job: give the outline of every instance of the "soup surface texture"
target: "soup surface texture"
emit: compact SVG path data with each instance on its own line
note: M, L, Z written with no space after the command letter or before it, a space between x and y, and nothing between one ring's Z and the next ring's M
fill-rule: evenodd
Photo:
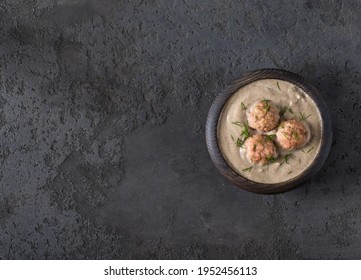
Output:
M317 155L320 149L322 125L319 111L315 103L302 89L291 83L282 80L274 79L263 79L251 83L241 88L232 95L225 104L219 117L217 131L219 147L223 156L232 169L242 176L254 182L270 184L284 182L293 178L299 175L309 167ZM247 115L254 104L261 100L270 100L280 110L280 121L290 119L294 119L302 121L309 128L309 141L302 147L292 151L283 151L275 139L278 126L274 130L267 132L261 132L250 128L247 124ZM252 164L247 158L243 142L247 134L252 135L259 134L268 135L271 140L277 145L278 155L277 159L273 159L268 163L264 165Z

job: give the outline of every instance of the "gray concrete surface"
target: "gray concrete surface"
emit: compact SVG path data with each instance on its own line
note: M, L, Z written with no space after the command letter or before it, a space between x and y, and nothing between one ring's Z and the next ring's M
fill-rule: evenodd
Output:
M361 144L361 45L360 41L361 5L359 1L254 1L138 0L130 1L100 0L2 0L0 5L0 256L4 259L214 259L224 258L287 259L335 259L361 258L361 191L360 180ZM207 112L216 94L228 83L246 71L264 67L275 67L289 70L304 76L318 85L331 109L335 133L332 152L321 172L299 189L278 196L262 196L245 192L234 187L218 175L209 158L204 142L204 128Z

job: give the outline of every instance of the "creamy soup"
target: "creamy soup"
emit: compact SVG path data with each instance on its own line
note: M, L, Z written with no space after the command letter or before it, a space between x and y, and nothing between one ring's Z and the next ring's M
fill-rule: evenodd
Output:
M217 131L219 147L225 159L232 169L242 176L252 181L260 183L278 183L286 181L301 174L314 160L320 149L322 124L319 111L313 100L302 90L293 84L282 80L272 79L264 79L249 84L241 88L230 97L224 106L219 118ZM243 124L247 122L247 115L251 106L261 100L269 100L278 107L281 113L280 121L288 119L295 119L300 120L309 128L309 141L302 147L292 151L284 151L277 146L279 157L270 163L263 165L252 164L246 157L246 152L243 145L238 144L242 138ZM250 129L249 130L252 135L256 134L275 135L277 128L272 131L264 133Z

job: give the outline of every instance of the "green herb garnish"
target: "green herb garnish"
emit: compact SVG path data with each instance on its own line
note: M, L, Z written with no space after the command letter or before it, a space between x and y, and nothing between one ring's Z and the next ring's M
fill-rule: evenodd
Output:
M251 165L250 167L243 169L242 168L242 172L250 172L251 171L253 167Z
M293 172L293 171L289 171L288 174L294 173Z
M297 141L301 139L300 138L297 132L293 130L292 130L291 134L291 138L293 135L294 137Z
M245 138L251 137L250 136L250 134L248 124L247 122L244 122L244 128L241 134L241 136L245 136Z
M288 136L285 132L281 131L282 135L288 140L290 140L289 135ZM282 126L282 128L283 128L283 127Z
M272 163L277 161L277 157L275 157L271 155L267 155L266 158L267 162L268 162Z
M278 80L277 82L277 86L279 90L281 90Z
M289 158L293 155L291 152L290 154L286 154L284 157L285 163L289 164L288 163Z
M231 122L231 123L240 127L243 127L241 123L242 122Z
M270 100L263 100L265 107L264 105L264 109L266 110L266 113L269 112L270 108Z
M294 154L291 153L287 154L282 157L282 162L281 160L280 165L285 164L283 163L289 164L289 162L288 162L290 158L290 157Z
M257 145L258 144L254 144L253 149L253 151L256 151Z
M310 153L314 148L315 147L311 147L307 152L308 153Z
M290 108L288 108L288 111L292 114L294 114L293 110Z
M275 134L270 134L272 135L265 135L267 139L267 140L271 141L275 140L276 136Z
M242 110L246 110L247 108L243 102L241 102L241 106Z
M243 146L245 141L251 136L249 130L249 128L247 122L244 122L242 126L241 122L232 122L232 124L236 125L243 128L243 129L240 136L241 136L241 138L237 138L236 144L238 147L242 147ZM232 138L234 141L233 137Z
M236 144L238 147L242 147L244 143L245 140L240 140L242 139L237 138Z
M300 115L300 120L303 121L308 119L311 115L307 115L301 112L299 113Z
M232 134L231 137L234 142L234 138Z

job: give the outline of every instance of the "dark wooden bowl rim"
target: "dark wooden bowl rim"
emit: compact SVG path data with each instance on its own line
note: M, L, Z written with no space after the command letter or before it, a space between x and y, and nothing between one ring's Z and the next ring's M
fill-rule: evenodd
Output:
M262 69L248 72L238 79L230 86L217 96L212 105L209 111L206 124L206 140L207 146L210 156L218 171L227 179L238 187L251 192L262 194L274 194L289 191L295 188L316 174L320 169L324 163L330 151L332 140L332 129L331 120L328 108L324 100L315 86L296 74L284 70L276 69ZM221 153L218 143L217 132L218 120L223 107L229 98L240 88L255 81L264 79L277 79L289 82L297 86L307 93L315 102L320 112L322 125L321 142L320 151L310 166L301 174L284 182L273 184L267 184L254 182L243 177L234 171L228 164Z

